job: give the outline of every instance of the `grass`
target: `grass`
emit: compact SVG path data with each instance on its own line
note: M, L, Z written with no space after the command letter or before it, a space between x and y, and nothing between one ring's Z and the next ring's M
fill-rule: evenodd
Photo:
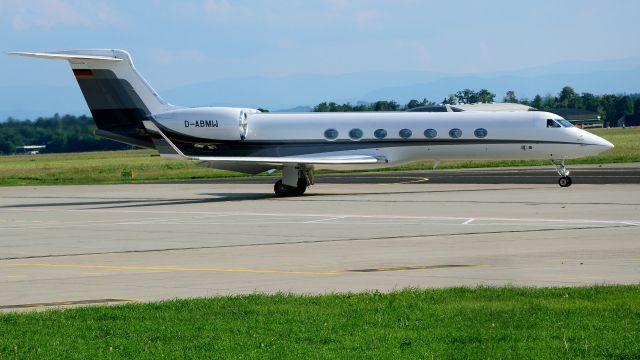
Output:
M425 290L413 289L384 294L378 292L313 296L287 295L251 295L182 300L104 307L89 307L57 311L0 314L0 359L19 358L59 359L118 358L275 358L365 358L386 359L409 358L500 358L523 359L556 358L601 358L640 359L640 285L565 288L478 287Z
M61 154L43 154L32 156L8 156L0 158L0 185L84 184L128 182L131 178L129 174L133 172L133 180L138 181L198 179L207 178L241 176L241 174L222 170L215 170L198 167L195 162L183 161L174 161L160 158L154 150L131 150L129 151L117 151Z
M180 180L238 176L242 174L227 171L199 168L195 162L166 160L156 156L156 152L151 150L136 150L134 151L124 151L58 154L45 154L33 156L8 156L0 157L0 185L84 184L103 183L114 183L131 180L129 175L132 171L135 181ZM594 157L589 157L568 161L567 164L593 164L631 162L640 162L640 128L593 129L592 132L612 142L617 147ZM449 161L441 163L439 169L491 167L549 165L549 161ZM401 166L388 168L382 170L429 170L433 168L433 162L419 162Z

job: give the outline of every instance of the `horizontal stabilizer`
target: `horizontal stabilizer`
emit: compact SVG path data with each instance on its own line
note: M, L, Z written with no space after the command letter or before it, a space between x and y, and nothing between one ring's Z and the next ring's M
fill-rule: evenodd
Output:
M97 60L118 61L122 61L122 59L114 57L104 56L85 54L66 52L37 53L35 52L10 52L9 55L14 55L30 57L50 59L55 59L70 60L74 59Z
M186 156L152 121L146 120L143 123L148 132L161 136L162 139L154 139L154 143L162 157L173 158L180 158L190 160L195 160L213 163L240 163L261 164L278 165L291 164L344 165L363 164L386 163L387 159L381 156L379 157L368 155L320 155L316 156L312 155L298 156L272 157L232 157L226 156L222 157L208 156Z

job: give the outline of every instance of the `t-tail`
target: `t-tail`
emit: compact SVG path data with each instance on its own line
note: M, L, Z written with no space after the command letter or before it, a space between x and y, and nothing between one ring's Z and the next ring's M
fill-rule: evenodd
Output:
M79 85L97 126L96 135L117 141L141 147L155 148L153 143L143 124L143 120L152 114L174 110L180 108L166 103L137 72L128 53L122 50L90 49L92 50L75 50L45 53L15 52L10 54L40 58L67 60L70 64L74 75Z

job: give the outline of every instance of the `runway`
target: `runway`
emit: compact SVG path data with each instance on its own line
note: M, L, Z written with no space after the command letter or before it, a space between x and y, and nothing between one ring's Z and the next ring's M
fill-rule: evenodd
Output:
M270 178L265 177L188 183L21 187L0 187L0 309L9 310L39 308L79 303L108 303L261 292L317 293L467 285L573 286L591 284L640 283L640 177L628 176L639 172L636 166L621 170L583 169L583 174L599 180L585 181L576 169L573 187L559 188L552 173L544 184L534 175L528 183L512 181L496 184L478 181L478 185L445 180L447 176L465 179L469 182L500 173L503 179L521 179L518 170L444 172L438 182L431 172L326 175L318 176L318 184L310 187L308 195L296 198L274 198ZM606 181L601 175L616 173L626 181Z

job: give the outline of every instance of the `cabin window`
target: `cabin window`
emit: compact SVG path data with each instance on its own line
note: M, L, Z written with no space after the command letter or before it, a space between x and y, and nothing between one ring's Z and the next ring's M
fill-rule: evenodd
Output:
M457 128L454 128L449 131L449 136L452 138L460 138L462 135L462 130Z
M561 125L552 119L547 119L547 128L560 128L561 126Z
M426 129L424 132L424 136L427 138L435 138L437 135L437 131L435 129L429 128L431 129Z
M325 138L329 140L334 140L338 138L339 132L335 129L327 129L324 133Z
M356 128L349 130L349 137L353 140L359 140L363 135L363 131L360 129Z
M484 138L488 135L488 131L486 129L482 128L479 128L474 131L474 135L478 138Z
M374 131L374 136L379 139L383 139L386 138L387 134L387 131L384 129L378 129Z
M411 137L412 135L412 131L409 129L403 129L399 131L399 136L404 139L407 139Z

